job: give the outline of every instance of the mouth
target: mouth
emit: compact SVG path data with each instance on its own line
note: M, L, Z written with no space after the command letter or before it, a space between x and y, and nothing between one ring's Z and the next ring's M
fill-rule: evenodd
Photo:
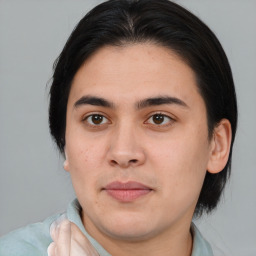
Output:
M138 182L132 181L131 181L124 183L117 181L116 181L109 184L103 189L108 195L117 200L121 202L131 202L137 199L145 196L149 194L153 189L145 185Z

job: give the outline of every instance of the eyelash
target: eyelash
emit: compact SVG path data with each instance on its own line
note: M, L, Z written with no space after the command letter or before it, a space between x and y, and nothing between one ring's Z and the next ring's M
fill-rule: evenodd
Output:
M83 118L82 121L86 123L86 125L87 125L93 128L99 128L108 123L112 123L109 120L109 118L105 117L106 116L100 113L94 113L89 115L88 115ZM88 120L91 118L95 117L97 116L101 118L103 119L101 120L105 120L104 123L95 124L95 122L93 125L93 121L89 122Z
M156 112L158 113L151 114L144 123L144 124L148 124L155 127L160 128L168 127L173 124L174 121L175 123L175 119L167 115L160 112ZM84 117L82 120L88 126L92 128L98 129L107 124L111 124L111 121L104 115L100 113L94 113ZM100 117L104 122L103 123L101 122L97 124L93 123L93 121L87 121L91 118L96 117L96 116ZM153 120L150 124L150 118L152 121L154 117L156 118L157 116L162 118L164 123L155 124ZM168 121L165 120L168 119Z
M163 127L167 127L171 125L172 125L175 120L175 119L171 117L168 115L164 114L160 112L159 113L155 113L150 115L150 117L144 122L147 124L153 125L154 126L158 128ZM168 119L168 121L165 120L164 123L157 124L152 122L153 123L149 123L149 120L154 118L155 117L156 117L159 116L164 119Z

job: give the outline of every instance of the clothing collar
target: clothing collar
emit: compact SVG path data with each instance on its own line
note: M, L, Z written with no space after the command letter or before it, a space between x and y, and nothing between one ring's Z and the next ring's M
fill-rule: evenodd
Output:
M213 252L211 247L210 245L204 238L198 229L192 221L191 228L191 229L193 240L193 244L192 255L190 256L213 256Z
M99 254L101 256L111 256L96 240L89 235L85 229L81 219L80 213L81 211L81 207L77 199L74 199L69 205L67 211L67 217L71 222L75 223L88 239L95 248ZM192 223L191 228L191 230L193 238L193 244L192 255L190 256L213 256L213 253L210 244L205 240L200 232L197 228L194 223Z

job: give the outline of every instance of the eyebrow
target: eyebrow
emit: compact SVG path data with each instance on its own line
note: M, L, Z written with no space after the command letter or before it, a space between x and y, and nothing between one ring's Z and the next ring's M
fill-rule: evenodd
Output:
M91 96L84 96L75 102L74 107L76 108L83 105L89 105L100 106L110 108L114 108L114 104L110 102L105 99L99 97Z
M152 106L164 105L165 104L175 104L184 107L188 108L188 106L185 102L180 99L175 97L164 96L160 96L158 97L148 98L144 100L138 102L137 105L137 109L140 109Z
M156 106L168 104L175 104L184 107L188 108L188 106L185 102L180 99L175 97L165 96L159 96L157 97L147 98L136 103L136 108L139 110L148 107L152 106ZM88 105L99 106L109 108L115 108L115 104L105 99L100 97L92 96L87 95L82 97L78 100L75 102L74 107L76 108L83 105Z

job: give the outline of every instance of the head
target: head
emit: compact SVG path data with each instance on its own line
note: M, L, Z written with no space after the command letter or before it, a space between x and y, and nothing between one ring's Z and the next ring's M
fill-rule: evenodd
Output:
M222 120L228 120L232 131L229 154L226 162L222 169L217 171L206 170L200 194L195 210L195 215L199 215L204 212L209 212L216 208L230 172L232 151L237 122L237 110L235 90L230 67L226 56L218 40L211 30L201 21L187 10L167 0L111 0L97 6L81 20L73 31L59 57L55 62L53 80L50 92L49 120L51 133L61 153L65 153L66 142L67 112L69 98L76 76L79 76L79 71L86 66L87 61L90 65L94 57L99 53L104 54L105 49L115 49L115 54L122 50L125 57L129 48L138 50L140 46L157 48L165 50L192 70L197 91L201 98L205 108L207 127L207 137L209 142L214 139L216 129ZM157 58L156 51L153 56Z

